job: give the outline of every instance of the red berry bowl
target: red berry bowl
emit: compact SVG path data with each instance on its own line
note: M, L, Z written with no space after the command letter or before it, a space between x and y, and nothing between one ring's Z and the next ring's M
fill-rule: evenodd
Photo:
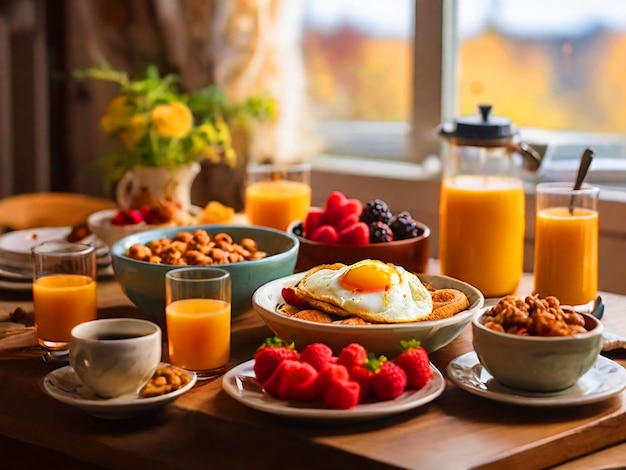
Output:
M349 265L364 259L376 259L401 266L412 272L419 273L426 273L430 252L430 227L416 220L416 224L422 233L417 237L394 241L359 245L329 244L310 240L298 234L300 245L295 271L304 271L321 264L343 263ZM292 232L299 223L294 223L288 230Z

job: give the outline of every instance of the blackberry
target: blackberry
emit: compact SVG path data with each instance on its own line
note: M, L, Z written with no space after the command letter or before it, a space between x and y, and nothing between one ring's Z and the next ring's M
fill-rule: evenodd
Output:
M406 211L402 211L394 216L391 221L390 226L395 240L400 240L404 239L415 238L419 236L423 233L423 229L419 228L410 213Z
M392 213L387 204L387 203L379 199L375 199L365 204L360 219L362 221L369 225L375 222L381 222L388 225L392 218Z
M303 223L301 222L299 222L292 227L292 233L297 236L303 237L304 235L304 230Z
M378 243L389 242L393 240L394 238L391 228L386 224L380 221L370 224L370 237L369 239L370 243Z

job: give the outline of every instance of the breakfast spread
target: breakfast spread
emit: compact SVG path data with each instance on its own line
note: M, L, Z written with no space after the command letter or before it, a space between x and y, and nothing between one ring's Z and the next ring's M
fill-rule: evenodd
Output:
M455 289L428 289L420 280L418 276L398 266L377 260L366 259L350 265L339 263L318 266L307 271L295 285L284 288L282 293L285 304L281 303L277 309L282 313L300 319L324 323L334 322L345 324L402 323L447 318L467 308L470 302L464 293Z
M405 390L417 390L423 388L433 376L427 351L421 347L418 340L401 341L402 351L393 361L384 356L376 356L357 343L347 344L336 356L330 347L323 343L311 343L298 352L293 343L287 343L279 338L268 338L257 350L255 354L254 372L257 380L268 394L280 400L297 401L322 402L325 407L335 409L349 409L363 403L397 399Z
M203 229L198 229L193 233L181 231L172 240L166 237L143 244L136 244L127 249L127 256L136 260L159 264L178 265L198 265L225 264L251 260L256 260L267 257L267 253L258 249L256 241L251 238L244 238L237 243L233 242L232 237L224 232L212 235Z
M409 212L403 211L393 214L386 202L379 199L375 199L364 204L357 199L348 197L340 191L334 191L328 197L323 208L311 208L303 222L293 227L293 233L313 241L329 244L350 245L365 245L371 243L380 243L417 237L423 233Z
M485 313L486 318L483 326L497 331L526 336L568 336L586 332L584 319L580 314L569 307L561 306L559 300L553 296L542 298L536 295L528 296L523 299L511 295L503 298L493 307Z

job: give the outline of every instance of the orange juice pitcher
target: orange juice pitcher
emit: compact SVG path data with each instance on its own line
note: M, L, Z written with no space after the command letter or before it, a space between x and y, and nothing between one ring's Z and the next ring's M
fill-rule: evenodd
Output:
M502 117L491 115L491 105L481 105L479 115L459 118L452 124L444 124L439 131L447 144L440 202L440 267L443 274L468 282L481 290L486 297L497 297L515 292L523 272L525 220L525 196L522 176L524 172L537 170L541 157L531 148L516 141L516 133L510 120Z

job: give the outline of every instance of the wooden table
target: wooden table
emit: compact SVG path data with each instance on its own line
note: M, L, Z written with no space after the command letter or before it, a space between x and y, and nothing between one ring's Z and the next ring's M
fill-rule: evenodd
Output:
M61 363L46 364L38 357L0 359L0 468L30 468L36 465L71 468L263 468L287 466L294 468L410 468L433 469L498 468L542 468L551 467L626 440L624 393L598 404L553 409L524 407L496 402L472 395L449 383L443 394L430 404L392 417L360 422L310 422L278 417L248 408L234 400L221 389L221 379L201 384L169 405L129 420L111 421L94 418L45 394L41 386L42 378ZM250 359L256 348L272 333L252 310L233 320L232 361L235 365ZM143 316L127 299L116 282L112 280L99 283L99 315L103 316ZM602 293L606 306L604 321L608 330L626 335L626 296ZM443 372L454 357L471 350L471 331L468 327L453 343L431 355L432 362ZM32 308L32 301L27 294L0 292L0 309ZM597 454L604 465L612 464L615 453ZM531 277L526 275L519 289L520 293L529 292ZM617 352L609 356L625 365L626 354Z

